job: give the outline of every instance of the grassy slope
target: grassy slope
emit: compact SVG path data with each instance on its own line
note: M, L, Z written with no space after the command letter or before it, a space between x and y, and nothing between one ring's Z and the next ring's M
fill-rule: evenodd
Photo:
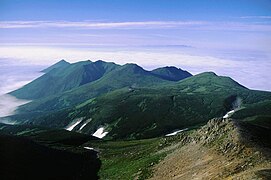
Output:
M124 141L112 141L94 142L86 143L87 146L96 148L100 152L99 156L102 162L102 166L99 174L102 179L121 179L125 180L132 179L145 179L151 175L151 168L161 160L170 151L165 151L160 153L156 153L172 144L177 143L178 140L175 139L175 137L164 139L166 138L159 138L138 140Z
M252 124L253 124L271 129L271 100L266 100L257 103L251 104L244 106L244 108L234 113L232 117L236 119L243 119L243 120Z

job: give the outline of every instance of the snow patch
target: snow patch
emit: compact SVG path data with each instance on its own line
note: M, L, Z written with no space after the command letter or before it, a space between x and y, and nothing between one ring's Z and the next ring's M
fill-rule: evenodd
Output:
M186 128L184 129L178 130L171 133L164 135L167 136L173 136L181 132L188 130L188 128Z
M94 150L94 148L88 147L84 147L85 149L90 150Z
M223 116L224 120L225 118L229 118L235 111L236 110L232 110L228 112Z
M81 126L79 130L81 130L93 119L91 118L87 120L86 121L82 126Z
M70 124L67 126L66 130L71 131L84 119L82 118L77 118L79 119L75 119L75 121L74 121Z
M101 139L102 138L104 137L109 133L104 131L105 128L104 127L100 127L100 128L96 130L96 132L92 134L94 136Z

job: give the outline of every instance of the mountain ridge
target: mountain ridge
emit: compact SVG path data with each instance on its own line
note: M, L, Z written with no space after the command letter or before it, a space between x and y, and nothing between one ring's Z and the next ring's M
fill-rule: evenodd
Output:
M122 66L116 64L111 62L107 62L100 60L93 62L89 60L85 61L76 62L71 64L63 60L62 60L57 63L51 66L44 70L45 74L28 84L21 88L14 91L10 92L10 94L18 98L25 99L37 99L64 92L101 79L108 73L115 70L115 74L111 74L112 77L104 77L112 81L116 81L115 79L119 80L114 83L120 87L127 86L135 84L144 85L147 83L154 84L156 83L168 81L168 79L153 73L149 71L144 70L143 68L136 64L129 63ZM178 80L186 78L188 76L181 73L187 73L179 69L174 72ZM105 84L100 86L106 87L108 82L104 82ZM144 77L142 78L139 76L146 76L146 81ZM140 81L137 77L142 79Z

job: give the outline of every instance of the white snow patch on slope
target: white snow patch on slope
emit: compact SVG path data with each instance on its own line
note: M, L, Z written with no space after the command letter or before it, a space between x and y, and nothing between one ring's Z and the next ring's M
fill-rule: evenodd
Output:
M75 121L74 121L70 124L67 126L66 130L71 131L84 119L82 118L77 118L79 119L75 119Z
M91 118L87 120L86 121L82 126L81 126L79 130L81 130L93 119Z
M232 110L228 112L223 116L224 120L225 118L229 118L235 111L236 110Z
M101 138L105 137L108 133L109 132L104 132L104 127L100 127L99 130L98 128L94 134L91 134L96 137Z
M175 131L171 133L164 135L167 136L173 136L181 132L188 130L188 128L186 128L184 129Z
M94 150L94 148L88 147L84 147L85 149L90 150Z

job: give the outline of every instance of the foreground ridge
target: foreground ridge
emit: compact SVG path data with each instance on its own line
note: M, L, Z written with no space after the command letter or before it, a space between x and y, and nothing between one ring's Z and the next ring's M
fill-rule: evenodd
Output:
M204 126L190 134L180 134L180 140L179 147L167 156L153 168L153 177L150 179L224 179L228 178L233 179L257 179L261 178L266 179L270 178L271 172L270 146L263 141L261 135L266 130L255 127L254 132L251 132L251 125L231 119L213 118Z

